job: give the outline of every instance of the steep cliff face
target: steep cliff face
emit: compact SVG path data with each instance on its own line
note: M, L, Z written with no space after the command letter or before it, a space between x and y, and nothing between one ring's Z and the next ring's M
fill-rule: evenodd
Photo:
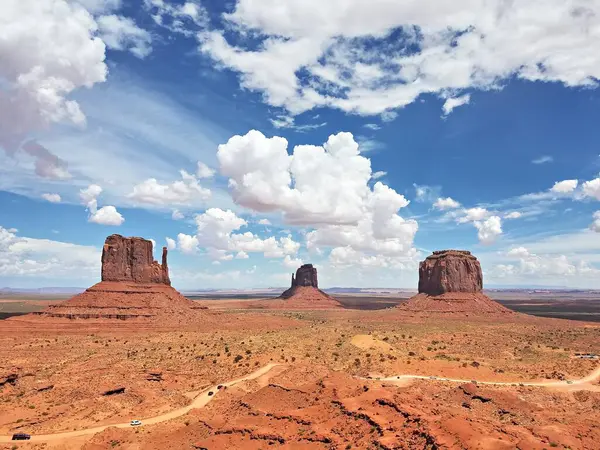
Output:
M398 305L399 309L411 314L439 314L468 316L472 315L503 316L514 313L483 294L483 280L481 267L477 258L467 251L453 250L436 251L419 264L419 293L405 302Z
M305 264L296 270L296 276L292 275L292 287L297 286L310 286L318 288L318 282L317 269L311 264Z
M279 297L286 300L279 303L271 302L271 307L284 309L288 308L293 309L321 309L338 308L342 305L336 300L318 288L318 282L317 269L311 264L305 264L296 270L295 277L292 273L291 287Z
M163 247L162 264L153 260L153 246L151 241L137 237L127 238L116 234L107 237L103 248L102 259L102 281L120 282L153 283L169 285L171 284L168 272L167 257L167 249Z
M418 288L419 292L429 295L438 295L455 292L466 293L480 293L483 287L483 280L481 267L477 258L467 251L453 250L445 250L441 251L436 251L419 264L419 284Z

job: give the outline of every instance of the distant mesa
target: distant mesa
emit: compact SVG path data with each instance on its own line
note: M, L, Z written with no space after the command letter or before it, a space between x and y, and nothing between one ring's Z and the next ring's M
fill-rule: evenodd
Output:
M397 307L405 311L418 312L458 313L465 314L513 314L513 312L494 301L482 293L483 285L483 277L479 260L468 251L458 250L435 251L419 264L419 277L418 294L410 298L407 302L401 304Z
M162 322L184 322L194 318L203 307L199 307L172 287L168 272L167 249L163 248L161 265L153 259L153 245L151 241L138 237L125 237L115 234L106 238L102 254L101 282L89 288L84 292L64 302L52 306L36 314L42 317L76 319L158 319Z
M435 251L423 261L419 264L419 281L418 292L434 296L440 295L451 292L480 293L483 288L483 280L481 267L479 261L469 251L455 250L444 250L442 251Z
M273 301L272 306L293 309L321 309L338 308L342 306L339 302L318 288L318 282L317 269L311 264L305 264L296 270L295 277L292 273L291 287L283 293L280 297L285 302L276 303Z

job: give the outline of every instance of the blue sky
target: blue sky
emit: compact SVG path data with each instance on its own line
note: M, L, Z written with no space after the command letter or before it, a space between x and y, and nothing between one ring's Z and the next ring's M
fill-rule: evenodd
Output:
M332 1L324 5L310 0L270 1L80 0L9 0L0 24L7 31L0 41L0 142L0 287L87 286L99 280L99 255L106 235L143 236L168 247L173 282L178 288L249 288L287 285L291 273L302 261L317 264L322 286L416 287L418 262L434 249L467 248L481 259L487 285L539 285L596 288L600 267L600 126L600 55L600 1L548 1L542 14L534 1L513 4L471 0L440 6L432 2Z

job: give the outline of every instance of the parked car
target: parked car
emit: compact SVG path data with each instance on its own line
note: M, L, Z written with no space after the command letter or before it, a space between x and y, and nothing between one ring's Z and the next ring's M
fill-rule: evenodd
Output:
M138 426L142 425L142 422L139 420L132 420L130 423L131 426Z
M12 435L12 440L30 440L31 438L32 437L28 434L24 433L17 433Z

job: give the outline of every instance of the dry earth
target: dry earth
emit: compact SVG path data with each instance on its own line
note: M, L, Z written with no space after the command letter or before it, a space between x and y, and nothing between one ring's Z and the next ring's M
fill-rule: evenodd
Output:
M255 379L217 391L208 405L170 420L133 429L111 427L97 434L38 443L0 443L0 449L21 448L76 449L284 448L363 449L403 448L410 449L538 449L549 448L596 449L600 438L600 386L598 380L570 385L566 380L580 379L597 369L600 361L575 358L575 352L600 353L600 326L592 323L536 318L515 314L503 319L408 315L396 309L373 311L345 310L295 311L259 310L207 312L210 319L172 329L138 321L74 320L28 322L26 316L0 322L0 436L22 431L35 435L73 431L158 416L189 405L206 388L245 376L272 363L282 364ZM375 377L392 377L405 374L516 384L505 386L487 386L431 380L377 381ZM521 382L557 380L554 387L519 386ZM124 393L103 394L124 387Z

